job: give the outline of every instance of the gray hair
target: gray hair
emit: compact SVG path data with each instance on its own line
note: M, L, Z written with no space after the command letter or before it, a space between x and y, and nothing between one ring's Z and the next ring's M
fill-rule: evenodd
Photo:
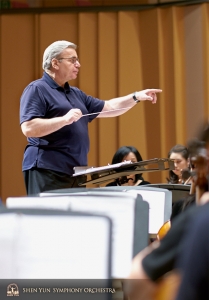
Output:
M51 60L54 58L58 57L58 56L63 50L67 48L71 48L76 49L77 47L75 44L64 40L60 40L62 41L57 41L48 46L45 50L43 56L43 61L42 66L43 70L47 71L48 70L51 68Z

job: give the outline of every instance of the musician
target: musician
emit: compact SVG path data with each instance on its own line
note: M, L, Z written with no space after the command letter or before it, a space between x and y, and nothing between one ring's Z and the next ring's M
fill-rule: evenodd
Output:
M81 65L78 58L75 44L67 41L56 41L47 47L43 55L43 77L30 83L23 92L20 103L20 118L21 130L28 140L28 144L25 150L22 167L26 188L28 194L34 194L53 189L74 187L78 185L72 174L75 166L87 166L87 154L89 150L88 123L97 117L113 117L121 115L133 107L140 101L150 100L153 104L157 101L157 93L162 91L158 89L149 89L135 92L125 96L104 101L85 94L84 92L75 87L69 86L68 81L77 78Z
M176 265L176 269L177 269L181 279L179 289L176 300L197 300L195 299L208 300L209 298L209 231L208 233L209 225L209 202L191 219L188 229L185 233L183 237L183 241L182 250L179 254ZM207 199L208 201L208 194Z
M184 250L185 244L185 237L188 232L191 232L190 224L200 215L202 211L209 207L209 203L201 206L193 206L178 216L174 221L170 229L160 242L156 241L151 244L134 257L130 274L128 278L127 285L125 288L127 295L134 300L149 299L156 291L160 282L164 276L175 270L177 266L180 268L180 262L178 265L177 262L180 258L181 254ZM192 249L187 247L187 252L192 251ZM195 272L196 268L194 268L192 263L193 273ZM186 300L191 298L180 298ZM195 298L199 300L203 298ZM137 297L133 297L134 294Z
M112 164L115 164L126 161L130 161L133 163L139 162L143 160L140 153L139 152L135 147L131 146L122 146L117 150L112 159ZM150 183L150 182L143 180L145 179L141 176L144 174L140 173L142 174L131 175L125 176L121 178L118 178L112 182L109 183L105 186L118 186L123 185L134 186L145 185Z
M186 150L189 152L189 159L188 157L190 167L188 171L188 169L183 169L182 172L182 177L186 178L186 176L184 176L184 171L186 171L187 177L187 182L191 185L189 194L184 197L185 198L180 199L173 204L172 208L172 212L170 220L172 221L177 215L187 208L192 205L195 205L196 201L195 184L195 176L192 176L193 173L194 175L196 171L195 169L195 165L196 157L202 157L203 159L203 155L206 156L205 151L205 146L204 142L197 139L193 139L188 142ZM208 186L206 182L206 186L205 186L203 191L208 190Z
M167 157L175 161L174 162L175 169L169 171L169 176L167 179L168 183L175 184L187 184L191 183L190 178L190 176L188 176L188 178L186 180L182 178L182 170L191 168L190 167L189 154L188 148L182 145L178 144L173 147L170 150Z
M147 279L147 281L143 281L143 285L141 287L141 292L148 287L150 291L154 291L156 289L158 280L162 278L166 274L176 268L176 266L181 266L181 262L178 265L177 261L180 260L180 256L186 244L184 237L192 230L190 225L202 211L208 210L209 202L208 184L209 156L209 123L200 135L199 139L201 143L204 142L205 150L204 156L207 153L207 159L202 160L202 153L197 154L196 160L194 158L192 162L196 161L195 169L195 174L193 175L193 179L196 186L195 192L196 194L196 205L191 206L180 214L173 220L171 228L161 241L154 242L138 254L133 260L132 266L129 279ZM130 285L127 293L130 295L136 292L136 285ZM183 251L193 251L192 247L187 246L187 250ZM198 166L198 155L200 157L199 161L201 166ZM198 177L198 170L200 174ZM204 174L205 170L208 172ZM184 299L183 297L178 299ZM191 298L185 298L186 300Z
M185 196L183 196L185 197L178 200L174 203L172 207L172 211L170 219L171 222L182 212L188 208L192 205L196 205L196 195L194 194L189 194Z

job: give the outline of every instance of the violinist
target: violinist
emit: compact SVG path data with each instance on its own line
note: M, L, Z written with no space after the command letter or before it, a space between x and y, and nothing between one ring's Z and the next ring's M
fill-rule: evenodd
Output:
M134 257L130 273L127 281L125 287L126 294L133 300L154 299L152 295L156 295L159 287L163 280L167 279L169 275L175 275L177 266L179 268L185 267L182 261L183 257L180 259L182 254L186 257L192 256L194 247L198 247L198 240L194 241L193 246L189 246L185 239L189 234L192 240L193 234L191 224L195 223L197 218L199 218L205 211L209 209L209 203L206 202L202 205L191 207L176 218L167 234L163 238L161 241L156 241L152 243ZM190 261L190 272L193 280L199 280L195 273L200 271L198 260L200 259L200 256L204 254L201 258L201 262L209 252L204 252L208 249L207 247L198 252L201 254L196 258L197 265L194 265L194 261ZM208 245L208 227L202 228L204 234L202 235L207 237L205 245ZM201 300L209 298L178 298L184 300ZM175 299L175 297L167 298L165 300ZM188 292L188 279L187 282L186 288ZM200 283L199 286L194 286L193 288L201 287ZM203 267L207 267L207 260L206 263ZM208 272L203 274L208 276ZM208 289L208 281L206 286ZM207 196L207 202L209 199ZM155 299L161 299L160 297ZM199 234L201 237L201 232ZM202 242L204 242L203 238ZM205 284L204 280L203 284Z
M162 240L153 242L146 248L136 255L133 261L129 279L137 279L138 287L132 281L128 281L127 294L133 299L147 299L143 292L148 291L154 293L158 286L158 281L171 271L175 269L177 261L182 252L184 245L184 238L187 233L191 231L190 223L201 211L205 211L203 205L208 205L209 199L208 187L209 167L209 123L206 128L199 136L199 144L204 143L204 148L200 147L196 147L196 153L192 152L192 160L194 172L192 176L194 187L193 191L195 192L196 205L192 205L185 210L174 219L170 229ZM139 286L140 285L140 294L138 293L137 298L131 297L135 295ZM192 251L192 248L187 248L187 251ZM141 293L145 298L139 298ZM143 281L138 279L145 279L141 285L139 284Z
M178 144L173 147L170 150L168 154L168 158L173 159L174 163L175 169L169 171L169 176L167 179L168 183L173 184L191 184L192 182L191 168L190 153L189 147L187 147L183 145ZM194 203L195 201L195 194L191 193L182 198L175 202L172 207L172 211L171 215L170 220L171 221L185 208L189 205Z
M191 177L189 173L189 172L184 172L184 177L182 177L182 170L187 170L189 171L190 166L189 157L189 152L188 148L182 145L178 144L173 147L170 150L167 157L175 161L174 162L175 169L169 171L169 176L167 179L168 183L175 184L187 184L191 183Z
M208 232L209 226L209 203L205 203L202 208L190 221L188 228L183 237L182 251L179 254L175 268L177 269L176 273L180 280L180 284L177 290L178 290L176 300L197 300L195 299L208 300L209 298L209 236ZM208 194L203 201L208 200Z
M185 171L189 173L191 185L189 195L182 199L174 203L172 210L171 221L179 213L186 209L190 206L196 203L207 190L208 192L208 181L207 176L208 165L207 161L208 159L204 142L196 139L192 139L188 144L188 147L190 155L189 159L190 163L190 171ZM184 169L182 173L183 176Z
M137 149L135 147L131 146L123 146L118 149L114 155L112 159L112 164L115 164L120 163L126 161L130 161L133 163L139 162L143 160L141 155ZM109 183L105 186L119 186L123 185L130 186L136 186L150 184L150 182L143 180L145 179L141 176L144 174L135 174L137 175L132 175L124 176L120 178L118 178L112 182Z

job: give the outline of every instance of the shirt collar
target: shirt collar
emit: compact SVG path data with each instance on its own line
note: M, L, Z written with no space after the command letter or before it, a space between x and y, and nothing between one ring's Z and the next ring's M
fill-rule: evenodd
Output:
M60 88L64 89L56 83L49 75L50 74L47 74L44 70L43 77L43 78L51 88L56 89ZM67 81L64 86L64 88L66 91L70 91L70 87Z

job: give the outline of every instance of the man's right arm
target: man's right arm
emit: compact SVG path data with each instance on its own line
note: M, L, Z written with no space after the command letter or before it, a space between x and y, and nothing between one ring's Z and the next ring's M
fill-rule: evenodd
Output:
M74 123L72 122L76 122L81 118L82 114L80 110L81 109L71 109L67 114L61 117L57 117L49 119L37 118L31 119L33 120L26 121L21 124L21 129L23 133L26 137L42 137L54 132L58 130L67 125Z

